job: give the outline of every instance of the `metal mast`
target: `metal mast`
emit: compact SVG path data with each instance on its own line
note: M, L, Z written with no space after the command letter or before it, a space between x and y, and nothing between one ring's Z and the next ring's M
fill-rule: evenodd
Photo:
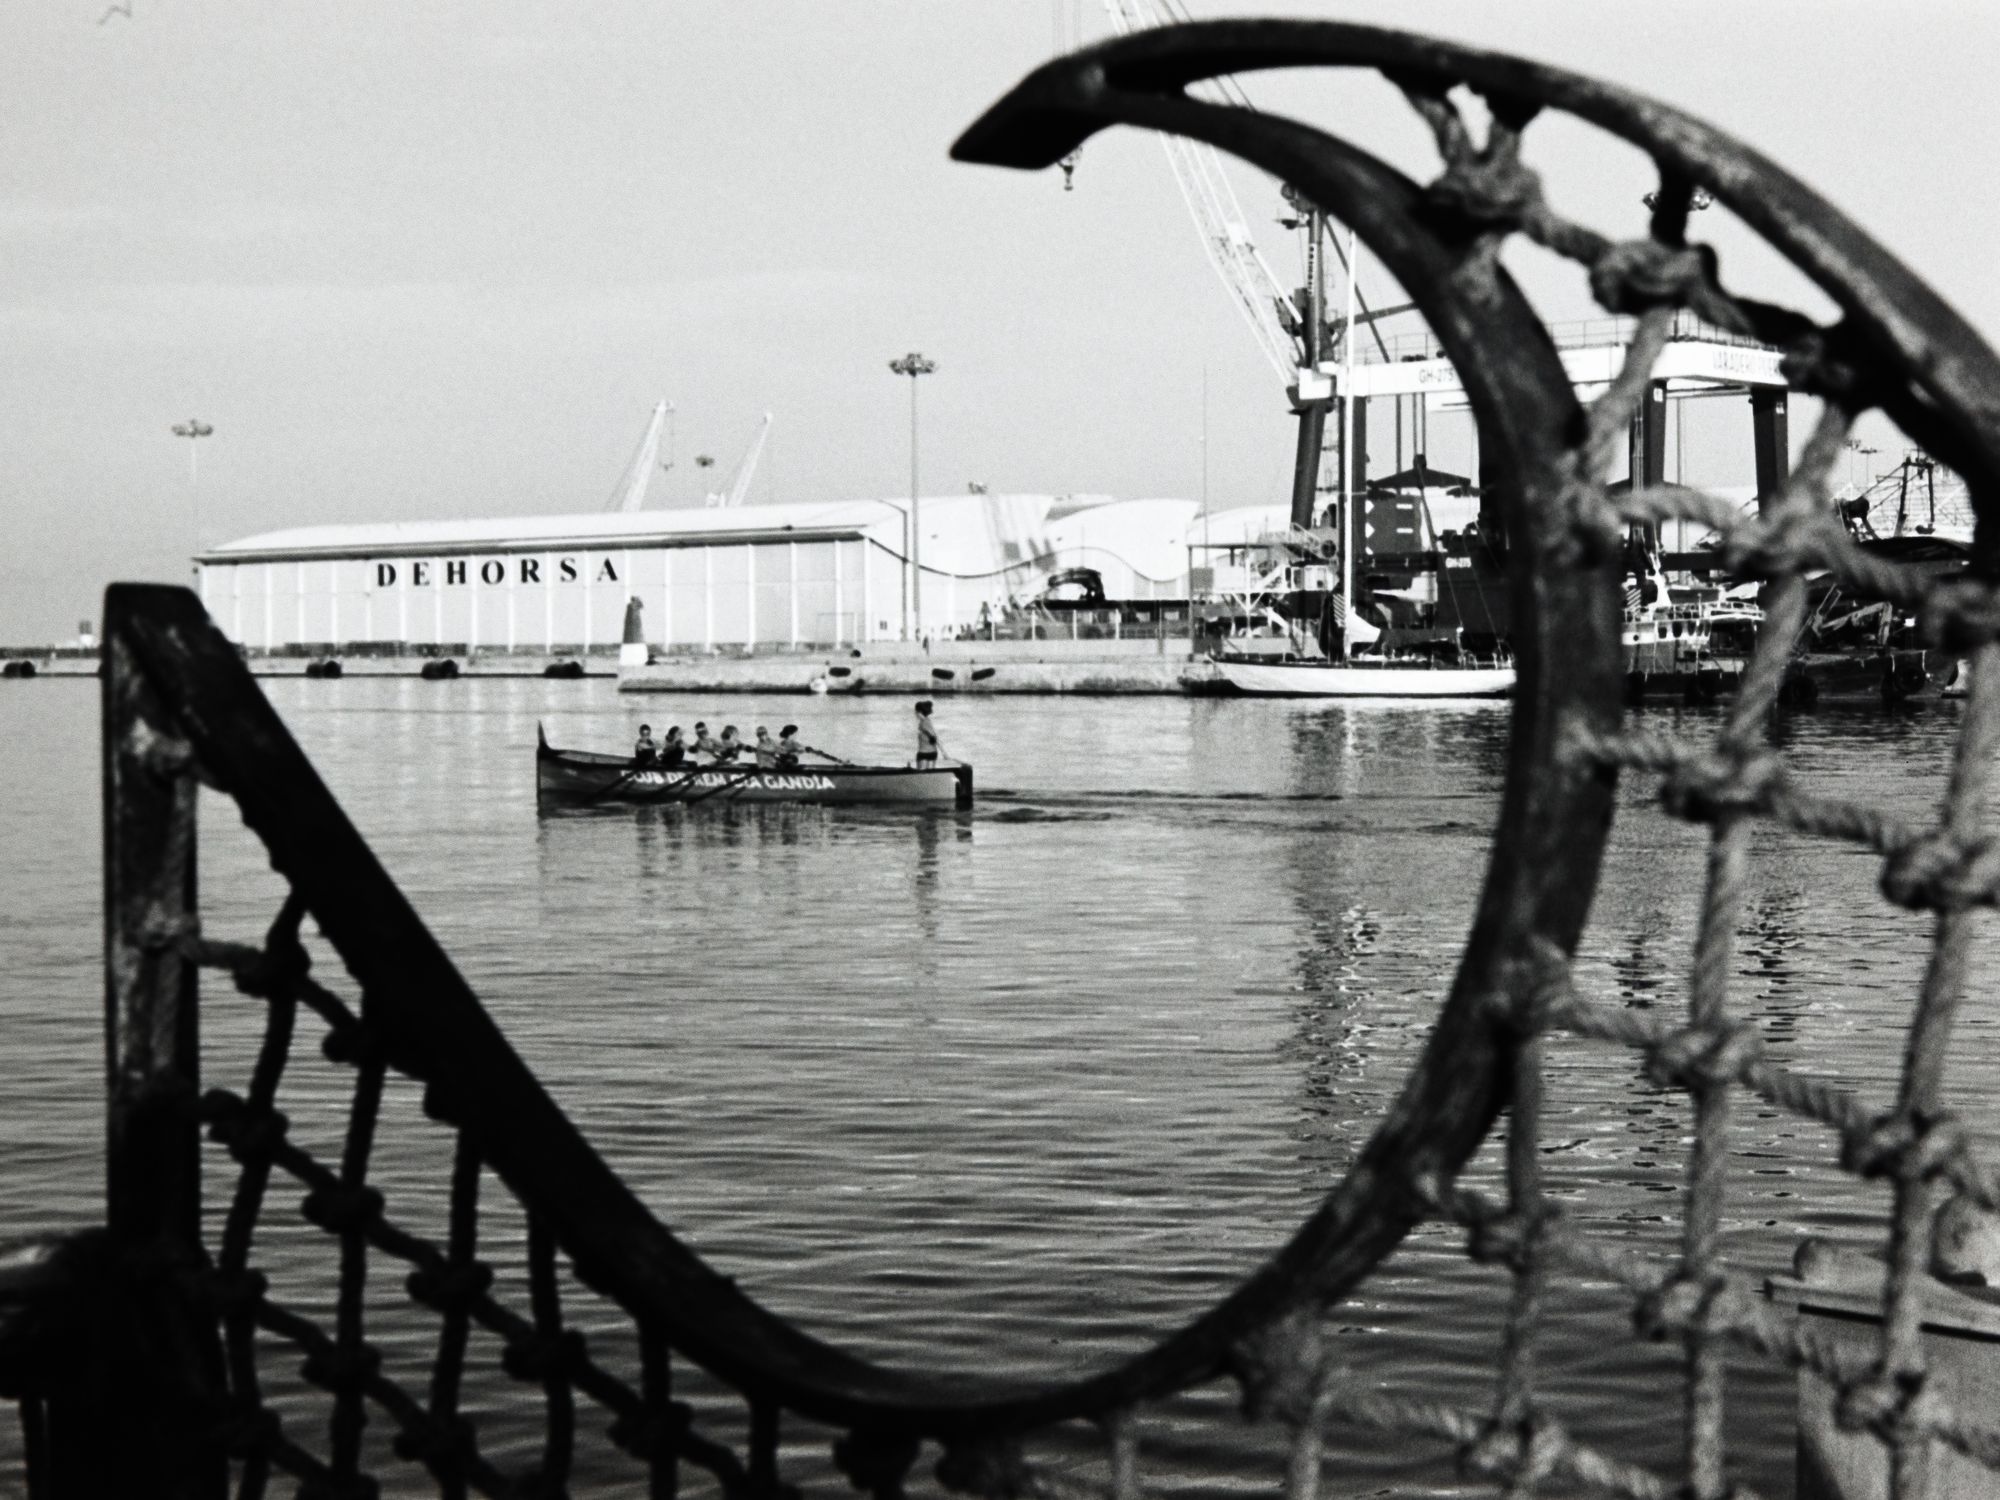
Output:
M904 639L909 642L918 639L922 632L921 593L921 538L919 516L918 420L917 385L919 377L936 372L936 363L914 350L900 358L889 362L889 367L894 374L911 378L910 421L910 498L906 514L905 576L910 580L905 590Z

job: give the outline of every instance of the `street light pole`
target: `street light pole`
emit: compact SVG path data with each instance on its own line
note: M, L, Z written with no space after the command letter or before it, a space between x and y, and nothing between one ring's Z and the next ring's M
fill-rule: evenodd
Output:
M909 509L906 513L905 572L903 635L906 642L916 639L921 632L921 537L919 519L919 468L917 382L919 377L935 372L937 364L914 351L888 363L892 373L910 377L910 462L911 468Z
M198 480L198 440L213 435L213 426L191 417L186 423L176 424L170 429L175 436L189 440L191 498L194 552L198 554L201 549L201 534Z

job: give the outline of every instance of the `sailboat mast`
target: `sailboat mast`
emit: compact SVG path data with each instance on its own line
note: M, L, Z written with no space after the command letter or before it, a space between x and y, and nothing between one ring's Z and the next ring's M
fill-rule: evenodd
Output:
M1341 565L1341 598L1344 613L1340 635L1341 656L1344 660L1351 656L1350 625L1353 618L1354 550L1362 530L1355 522L1351 509L1354 499L1352 446L1354 433L1353 382L1358 261L1355 231L1348 227L1345 321L1342 328L1343 367L1340 388L1341 438L1340 514L1343 535L1340 543Z

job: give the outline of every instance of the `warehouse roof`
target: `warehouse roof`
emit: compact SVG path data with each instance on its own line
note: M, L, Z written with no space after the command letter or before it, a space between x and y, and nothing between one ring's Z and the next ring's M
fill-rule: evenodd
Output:
M904 549L904 500L846 501L310 526L263 533L213 546L198 557L206 565L425 556L446 554L705 546L866 538L898 557ZM1089 566L1116 560L1151 578L1169 578L1186 566L1186 545L1241 543L1285 525L1284 507L1257 506L1217 513L1204 522L1192 501L1159 499L1118 500L1106 495L954 494L921 499L926 569L976 577L1069 554Z
M334 556L436 550L611 546L622 547L721 540L723 536L806 531L855 534L879 525L901 526L901 506L887 502L863 500L831 503L771 505L371 523L347 523L291 528L240 538L205 550L200 560L215 563L311 555Z

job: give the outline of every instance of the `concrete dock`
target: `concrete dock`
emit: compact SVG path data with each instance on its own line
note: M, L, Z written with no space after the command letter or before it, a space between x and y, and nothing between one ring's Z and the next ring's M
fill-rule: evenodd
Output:
M554 666L594 678L617 677L619 691L629 693L814 693L1120 695L1178 695L1214 676L1206 660L1191 656L1186 640L957 641L935 645L928 651L898 643L819 649L656 654L645 666L619 666L614 647L555 656L489 651L443 657L424 655L311 655L251 652L244 659L258 677L299 677L323 660L338 660L341 677L421 677L426 666L449 659L464 678L541 678ZM23 650L0 652L6 659L32 661L37 676L96 676L96 653L70 649L58 652Z
M456 665L456 676L475 678L548 676L548 667L577 663L583 676L609 679L617 674L616 646L595 652L551 655L489 651L449 656L263 653L248 652L244 659L252 674L259 677L304 677L308 667L330 659L340 662L340 677L420 677L428 664L448 659ZM70 648L54 651L0 647L0 662L25 661L33 665L36 677L96 677L98 670L97 654Z
M1177 695L1187 690L1185 680L1207 677L1212 669L1189 655L1186 641L964 641L936 644L930 650L890 643L815 652L661 655L642 666L626 666L619 671L619 691L629 693L885 693L915 695L992 694Z

